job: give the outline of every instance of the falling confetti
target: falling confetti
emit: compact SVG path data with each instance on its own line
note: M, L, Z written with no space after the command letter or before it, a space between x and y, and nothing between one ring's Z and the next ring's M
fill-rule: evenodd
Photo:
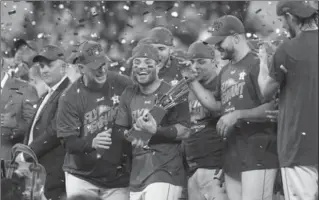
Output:
M39 33L37 36L38 39L39 37L39 39L43 37L45 35L43 33Z
M146 3L145 1L146 5L151 5L155 2L153 1L146 1Z
M178 13L175 11L171 13L171 16L176 17L178 17Z
M258 9L255 13L257 14L262 11L262 9Z
M15 14L16 12L16 10L11 10L13 11L9 11L8 14L11 15Z
M125 6L124 4L123 9L128 11L130 9L126 4Z

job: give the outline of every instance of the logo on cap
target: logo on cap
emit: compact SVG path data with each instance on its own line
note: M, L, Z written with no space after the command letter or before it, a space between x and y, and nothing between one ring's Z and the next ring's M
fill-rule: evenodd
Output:
M210 26L209 32L212 32L219 31L222 26L223 26L223 22L219 21L215 21L211 27Z
M86 52L89 56L98 55L102 52L102 46L99 44L95 44L97 45L94 45L86 50Z

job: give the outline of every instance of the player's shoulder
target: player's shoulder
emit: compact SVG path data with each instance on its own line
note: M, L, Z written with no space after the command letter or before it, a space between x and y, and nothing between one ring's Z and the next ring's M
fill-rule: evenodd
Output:
M84 88L82 87L80 77L79 79L69 85L68 86L63 92L61 95L60 100L63 101L67 101L74 102L79 99L79 95L80 95L84 92Z

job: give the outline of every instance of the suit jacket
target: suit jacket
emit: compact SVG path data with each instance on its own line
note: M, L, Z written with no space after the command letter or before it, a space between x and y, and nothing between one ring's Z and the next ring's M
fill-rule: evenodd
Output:
M50 192L61 189L65 187L64 176L62 169L62 167L65 155L65 152L57 136L56 122L56 118L58 106L59 99L62 93L70 84L70 80L66 78L53 93L43 107L39 114L38 120L36 122L33 131L33 140L29 146L35 153L38 159L40 164L44 166L47 172L47 176L45 188L45 193L48 199L50 198L55 199L56 197L52 196ZM28 131L25 137L24 143L27 144L29 140L31 127L33 122L33 120ZM38 107L39 107L45 96L44 94L39 102Z
M35 88L31 86L28 82L20 80L16 78L9 78L5 84L3 88L0 100L0 113L4 114L9 113L12 115L11 119L5 126L1 127L1 146L0 157L6 159L10 159L10 154L11 148L15 143L19 142L23 142L24 133L27 131L29 126L36 111L36 107L35 104L37 103L38 99L37 93Z

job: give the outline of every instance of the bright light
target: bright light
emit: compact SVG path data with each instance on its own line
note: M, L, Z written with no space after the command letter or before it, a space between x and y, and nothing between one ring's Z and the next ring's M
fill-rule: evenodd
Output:
M123 38L121 41L122 44L125 44L126 42L125 38L124 40Z
M250 38L252 35L251 33L246 33L246 37Z
M125 71L125 67L121 66L123 67L120 67L120 70L124 72Z
M174 7L179 7L179 5L180 4L176 3L175 2Z
M254 39L255 38L257 38L259 37L255 34L253 34Z
M34 21L31 22L32 25L36 25L36 22Z
M178 13L175 11L171 13L171 16L176 17L178 17Z
M276 30L277 35L279 32L280 34L280 29L278 27Z
M62 9L64 9L64 5L63 4L59 4L59 8Z

